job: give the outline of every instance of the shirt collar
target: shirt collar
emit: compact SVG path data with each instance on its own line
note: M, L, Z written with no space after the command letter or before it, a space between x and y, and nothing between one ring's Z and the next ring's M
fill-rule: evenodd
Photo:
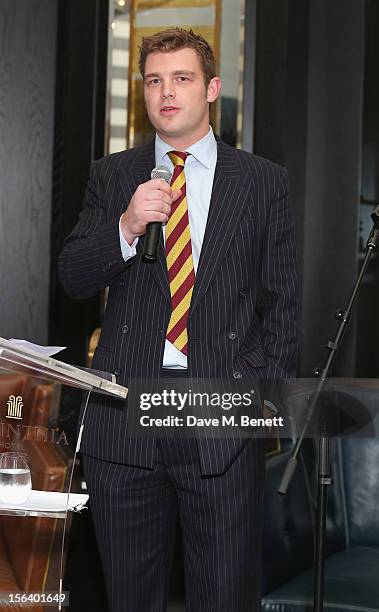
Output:
M217 150L217 144L211 125L207 134L201 139L186 149L187 152L191 154L194 158L208 168L210 168L212 158ZM161 165L165 156L168 152L173 150L172 146L168 144L156 133L155 142L155 156L156 166Z

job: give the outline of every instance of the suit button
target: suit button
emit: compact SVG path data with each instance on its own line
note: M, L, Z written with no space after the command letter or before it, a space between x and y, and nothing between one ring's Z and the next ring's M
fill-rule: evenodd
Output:
M128 332L129 330L129 326L127 325L123 325L122 328L122 333L124 334Z
M236 339L237 337L237 333L235 332L229 332L228 335L228 339L232 341Z
M245 290L240 290L239 293L239 297L242 299L246 298L247 294Z
M120 281L119 285L120 287L124 287L125 285L125 281Z
M236 379L241 379L242 377L242 373L240 371L236 371L233 373L233 377Z
M114 373L115 376L120 376L121 372L121 370L119 369L114 369L113 373Z

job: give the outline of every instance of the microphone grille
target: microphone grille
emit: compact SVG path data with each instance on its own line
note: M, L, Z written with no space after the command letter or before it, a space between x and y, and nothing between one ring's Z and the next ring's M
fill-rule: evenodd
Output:
M163 179L166 183L170 184L172 176L172 174L170 170L167 166L161 165L154 168L151 173L151 179Z

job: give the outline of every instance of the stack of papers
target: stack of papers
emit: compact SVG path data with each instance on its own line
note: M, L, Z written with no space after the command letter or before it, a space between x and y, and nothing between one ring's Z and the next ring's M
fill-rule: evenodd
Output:
M59 492L49 492L37 490L32 490L28 499L23 503L4 503L0 502L0 510L19 510L45 512L66 512L68 494ZM90 495L70 493L68 503L68 511L79 511L83 509Z

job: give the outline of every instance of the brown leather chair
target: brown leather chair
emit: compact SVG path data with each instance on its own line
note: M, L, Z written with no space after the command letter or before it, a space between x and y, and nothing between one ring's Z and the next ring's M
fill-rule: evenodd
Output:
M53 386L37 380L27 375L13 374L2 374L0 378L0 415L2 426L0 430L0 452L19 449L28 454L31 470L33 488L48 491L63 491L67 481L68 460L54 442L44 440L44 433L48 427L52 402ZM35 591L58 590L61 535L63 521L59 519L36 517L24 517L0 515L0 591ZM13 420L7 418L7 402L11 395L23 397L22 420ZM36 612L45 612L48 608L37 606L31 608L30 604L9 606L4 598L0 603L0 610L32 609Z

